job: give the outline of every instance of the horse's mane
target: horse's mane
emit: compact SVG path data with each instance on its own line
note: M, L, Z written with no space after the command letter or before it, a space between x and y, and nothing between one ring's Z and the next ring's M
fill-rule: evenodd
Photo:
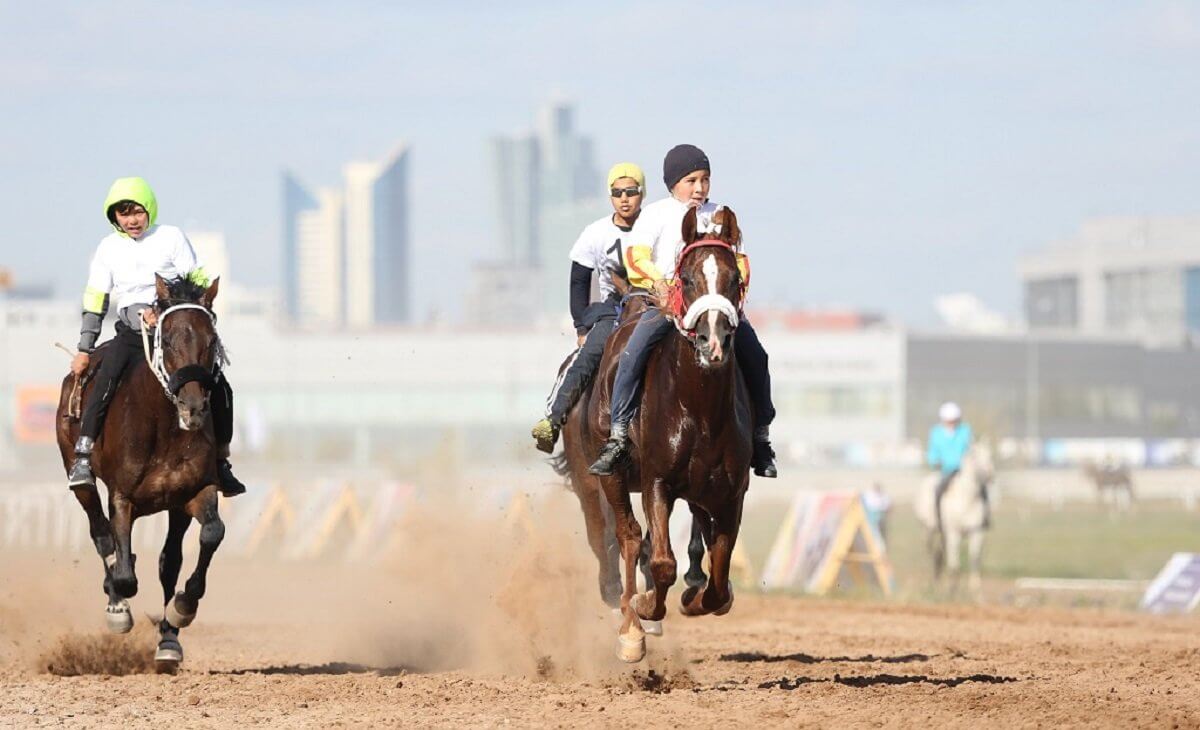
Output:
M185 277L177 277L164 280L167 290L167 298L158 300L158 306L162 308L181 303L199 303L207 288Z

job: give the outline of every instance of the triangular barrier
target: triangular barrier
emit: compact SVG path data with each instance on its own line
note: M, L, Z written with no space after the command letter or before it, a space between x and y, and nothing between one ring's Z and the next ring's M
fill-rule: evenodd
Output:
M304 506L295 524L291 539L282 552L282 556L288 559L304 559L318 557L326 550L339 532L349 531L352 545L363 523L363 513L355 492L349 485L338 483L326 483L316 489Z
M222 501L222 509L228 505L231 515L225 518L226 531L221 550L247 557L253 556L269 542L282 540L296 524L296 513L284 490L277 484L267 489L248 488L246 493L231 501Z
M526 535L532 535L535 531L535 524L532 517L530 501L527 494L518 490L513 493L505 512L504 523L508 530L520 530Z
M763 571L762 583L765 588L800 588L810 593L824 595L836 588L876 585L887 595L891 595L894 585L894 578L884 542L877 529L867 518L860 495L853 493L798 492L777 534Z
M398 525L411 506L416 490L411 484L387 483L378 488L368 504L362 520L358 535L347 551L346 556L347 560L361 560L381 557L390 553L396 541Z
M1167 563L1147 589L1141 603L1141 610L1157 614L1180 614L1192 612L1200 605L1200 553L1181 553L1174 553Z

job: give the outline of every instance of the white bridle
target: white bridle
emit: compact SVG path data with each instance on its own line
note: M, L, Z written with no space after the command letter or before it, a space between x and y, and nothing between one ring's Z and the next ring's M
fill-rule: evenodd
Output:
M204 312L210 319L214 326L214 346L216 353L216 361L221 364L228 364L227 355L215 328L216 318L212 312L203 306L191 303L172 305L158 316L158 321L154 334L153 349L151 346L144 321L142 325L141 332L144 354L151 371L161 385L166 396L173 403L178 404L179 400L175 394L171 393L169 385L170 375L166 372L162 343L163 324L167 316L181 310L194 309Z

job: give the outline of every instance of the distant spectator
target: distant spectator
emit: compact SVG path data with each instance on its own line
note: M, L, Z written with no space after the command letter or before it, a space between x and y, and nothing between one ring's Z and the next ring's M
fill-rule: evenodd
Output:
M863 492L862 498L867 517L870 523L877 528L886 543L887 537L887 519L892 506L892 499L883 489L880 483L875 482L869 490Z

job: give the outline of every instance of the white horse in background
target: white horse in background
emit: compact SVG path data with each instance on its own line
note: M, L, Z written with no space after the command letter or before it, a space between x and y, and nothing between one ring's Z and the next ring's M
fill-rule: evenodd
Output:
M984 501L984 491L989 489L994 476L994 469L990 453L986 447L974 445L964 457L959 472L949 484L941 500L942 528L939 532L935 498L937 485L941 478L940 474L931 475L920 487L914 503L914 510L918 519L926 528L928 545L933 560L935 581L941 577L943 570L949 573L953 587L957 587L961 571L960 549L964 539L968 545L968 587L977 598L981 594L981 564L985 535L988 525L990 500Z

